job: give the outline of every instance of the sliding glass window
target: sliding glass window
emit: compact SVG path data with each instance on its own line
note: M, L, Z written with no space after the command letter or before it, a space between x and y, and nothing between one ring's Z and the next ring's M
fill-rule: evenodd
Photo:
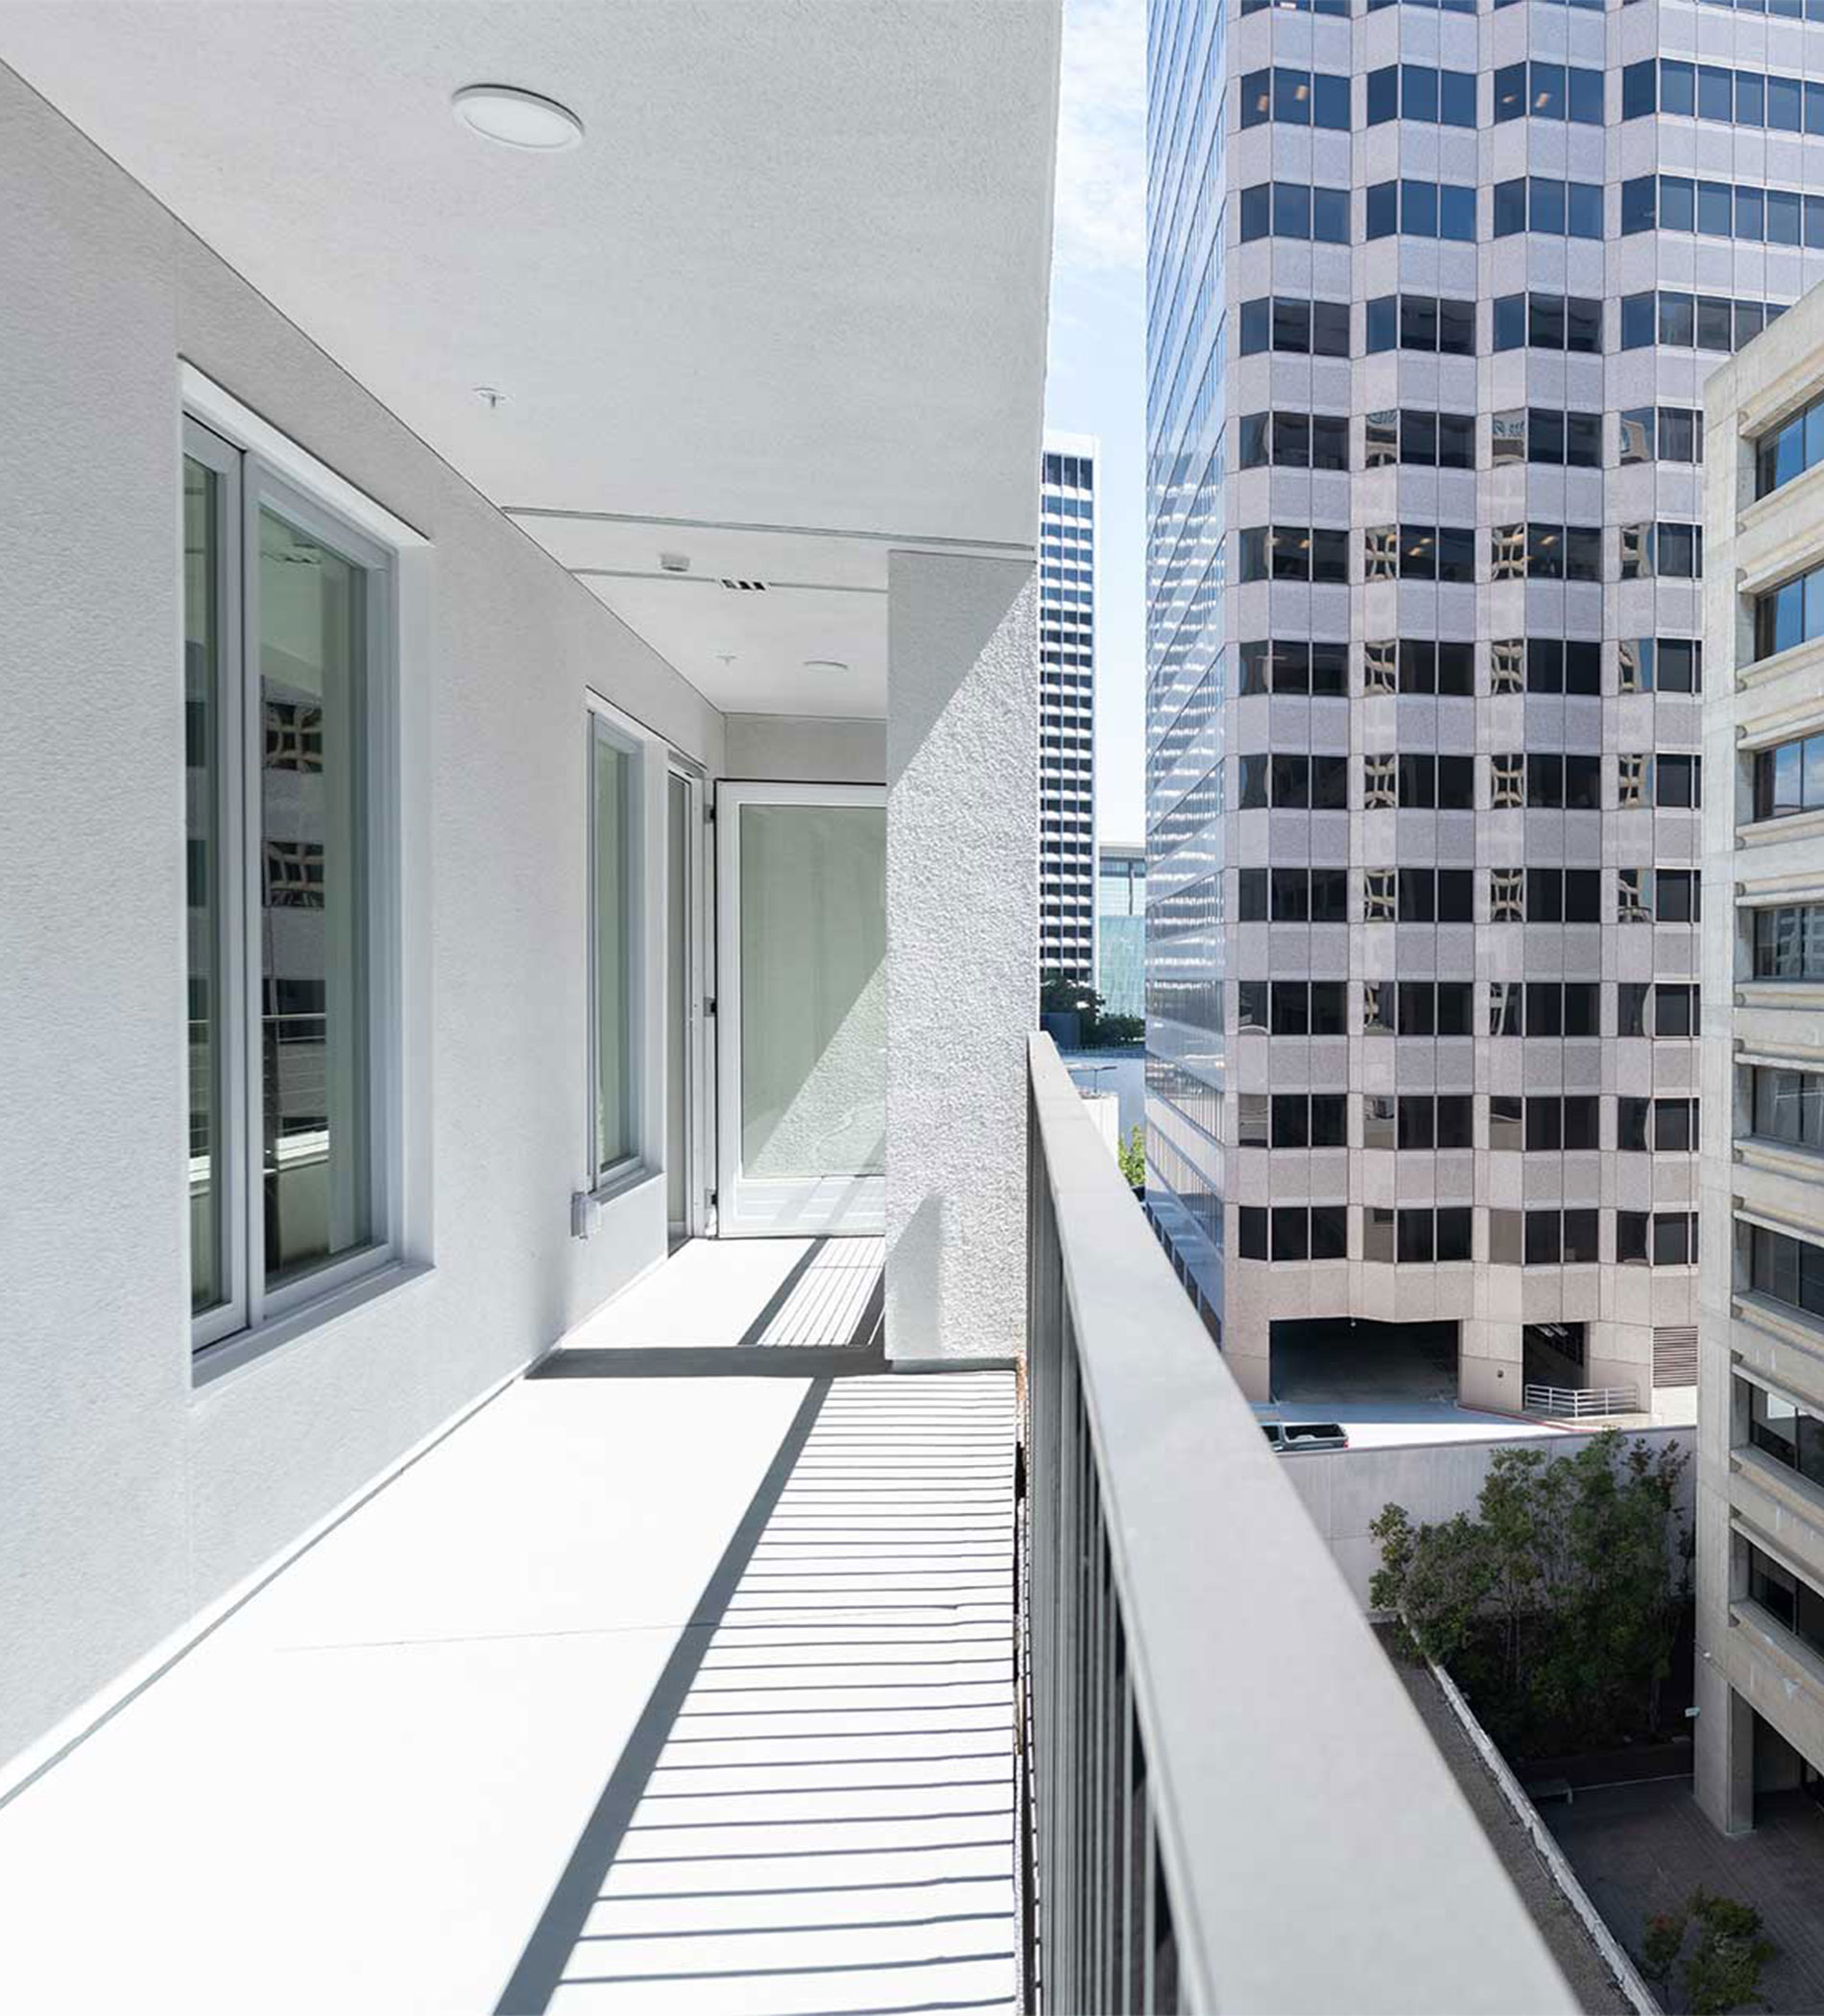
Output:
M638 1044L640 751L593 712L589 718L591 1003L590 1125L592 1188L608 1187L639 1164Z
M388 998L382 787L391 576L387 553L209 431L188 422L184 472L184 668L188 768L190 1153L192 1307L199 1347L257 1325L379 1264L393 1253L391 1142L380 1036Z

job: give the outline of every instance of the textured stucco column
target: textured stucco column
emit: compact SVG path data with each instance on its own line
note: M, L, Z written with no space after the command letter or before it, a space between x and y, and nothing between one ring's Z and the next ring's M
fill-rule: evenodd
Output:
M1038 727L1036 579L1031 562L895 551L889 568L887 921L888 1007L886 1351L897 1366L1015 1356L1024 1324L1025 1038L1036 1017Z

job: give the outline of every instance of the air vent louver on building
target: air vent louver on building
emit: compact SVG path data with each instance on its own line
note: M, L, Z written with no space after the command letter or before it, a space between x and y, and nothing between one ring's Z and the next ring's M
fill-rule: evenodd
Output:
M766 592L767 584L758 579L742 579L723 577L720 585L726 589L741 592Z
M1659 1388L1694 1386L1697 1382L1697 1332L1695 1326L1660 1326L1653 1330L1653 1387Z

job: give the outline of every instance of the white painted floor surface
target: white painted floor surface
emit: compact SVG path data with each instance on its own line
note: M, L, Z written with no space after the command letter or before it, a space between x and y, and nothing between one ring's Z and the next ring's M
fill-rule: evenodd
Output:
M154 1685L0 1812L0 2008L34 2011L481 2016L496 2009L856 2016L931 2008L1013 2009L1015 1997L1011 1692L1012 1383L1008 1375L801 1377L559 1378L518 1381L322 1540ZM732 1284L692 1248L635 1292L648 1347L695 1328L697 1344L735 1310ZM780 1285L779 1259L730 1243L752 1322Z

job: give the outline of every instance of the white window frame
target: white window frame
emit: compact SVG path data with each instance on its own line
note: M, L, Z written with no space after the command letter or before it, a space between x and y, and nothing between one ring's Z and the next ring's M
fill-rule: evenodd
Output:
M221 732L220 1036L226 1068L218 1174L223 1198L223 1302L190 1320L199 1366L242 1356L239 1347L283 1320L301 1315L399 1260L403 1244L403 1179L399 779L399 545L384 541L333 505L358 493L252 416L239 427L235 403L186 367L181 452L213 470L221 483ZM263 509L343 555L365 572L368 802L366 807L371 1190L375 1236L366 1244L275 1288L265 1285L263 1184L253 1159L264 1132L255 1047L259 1041L261 970L252 948L263 899L257 786L264 756L263 715L253 701L259 665L258 539Z
M649 1147L653 1102L648 1052L650 935L653 908L646 876L648 799L647 739L592 693L587 695L586 775L586 932L587 995L584 1155L588 1192L598 1204L654 1177L659 1162ZM624 811L628 852L626 874L629 904L622 934L628 954L627 991L628 1131L634 1146L612 1164L598 1164L595 1127L599 1083L597 926L599 918L596 879L596 751L605 742L629 759L630 801Z

